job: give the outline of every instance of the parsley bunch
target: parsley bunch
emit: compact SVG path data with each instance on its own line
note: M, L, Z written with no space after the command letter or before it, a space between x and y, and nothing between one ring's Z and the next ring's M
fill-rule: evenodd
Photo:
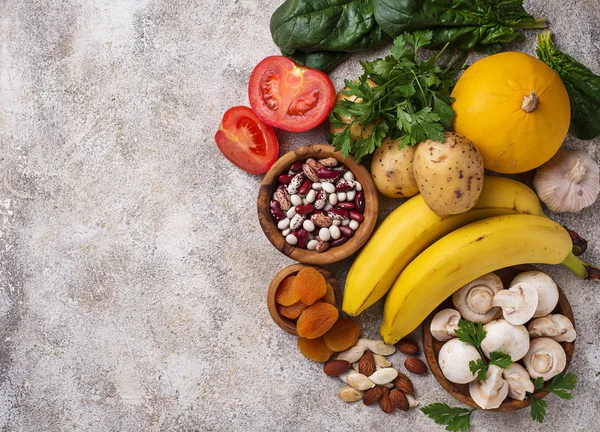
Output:
M407 145L413 146L420 142L430 139L443 142L444 138L443 131L450 126L456 114L450 106L454 100L450 95L457 74L461 70L467 55L463 53L454 57L449 52L444 55L447 44L441 51L427 59L420 60L420 49L431 44L432 31L419 31L411 34L406 33L394 39L391 55L371 61L360 62L364 72L358 81L344 81L347 88L343 93L347 96L355 96L354 100L341 100L336 103L329 117L332 126L343 130L332 135L331 140L337 151L341 149L345 157L351 154L359 161L365 156L374 152L384 138L400 139L400 147ZM351 134L352 125L373 125L372 133L367 137L360 136L355 142ZM378 85L371 88L368 80Z

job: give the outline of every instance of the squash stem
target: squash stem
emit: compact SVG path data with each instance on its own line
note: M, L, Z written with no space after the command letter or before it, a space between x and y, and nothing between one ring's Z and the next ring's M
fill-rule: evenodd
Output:
M547 22L545 18L535 18L533 22L530 21L524 22L519 23L514 26L516 28L547 28Z

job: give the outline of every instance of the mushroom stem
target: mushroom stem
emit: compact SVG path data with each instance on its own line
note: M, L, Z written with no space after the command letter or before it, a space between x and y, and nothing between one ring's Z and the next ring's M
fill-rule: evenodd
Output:
M521 105L521 109L527 113L529 113L535 110L538 104L539 100L539 99L536 94L535 90L532 90L529 95L524 96L523 101Z
M585 175L587 169L585 162L581 159L577 159L573 167L568 171L566 175L567 179L571 181L575 184L579 184Z

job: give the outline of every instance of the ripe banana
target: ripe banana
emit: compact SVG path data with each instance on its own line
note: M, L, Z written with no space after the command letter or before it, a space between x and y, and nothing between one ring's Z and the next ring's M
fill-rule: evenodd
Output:
M462 214L444 217L439 217L428 208L420 194L405 202L385 219L362 250L352 265L346 280L342 308L348 314L356 316L384 296L403 269L419 254L426 248L445 235L460 227L479 220L495 216L520 213L545 216L535 193L525 185L517 181L502 177L486 176L480 197L474 208L468 212Z
M577 273L582 271L574 262L579 262L585 272L585 267L571 253L572 244L569 234L562 226L545 217L517 214L485 219L460 228L434 243L409 264L400 275L389 292L385 303L383 322L380 332L385 343L394 343L412 331L444 300L465 284L485 274L509 266L530 263L557 264L563 263Z

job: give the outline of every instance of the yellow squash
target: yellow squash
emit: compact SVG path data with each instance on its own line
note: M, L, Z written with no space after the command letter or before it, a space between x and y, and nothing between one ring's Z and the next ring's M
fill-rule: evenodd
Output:
M559 149L567 133L570 123L570 104L568 94L559 76L548 66L538 59L520 52L506 52L483 58L468 68L458 81L452 93L455 100L453 107L456 113L453 130L469 138L483 155L485 168L502 173L520 173L536 168L549 160Z

